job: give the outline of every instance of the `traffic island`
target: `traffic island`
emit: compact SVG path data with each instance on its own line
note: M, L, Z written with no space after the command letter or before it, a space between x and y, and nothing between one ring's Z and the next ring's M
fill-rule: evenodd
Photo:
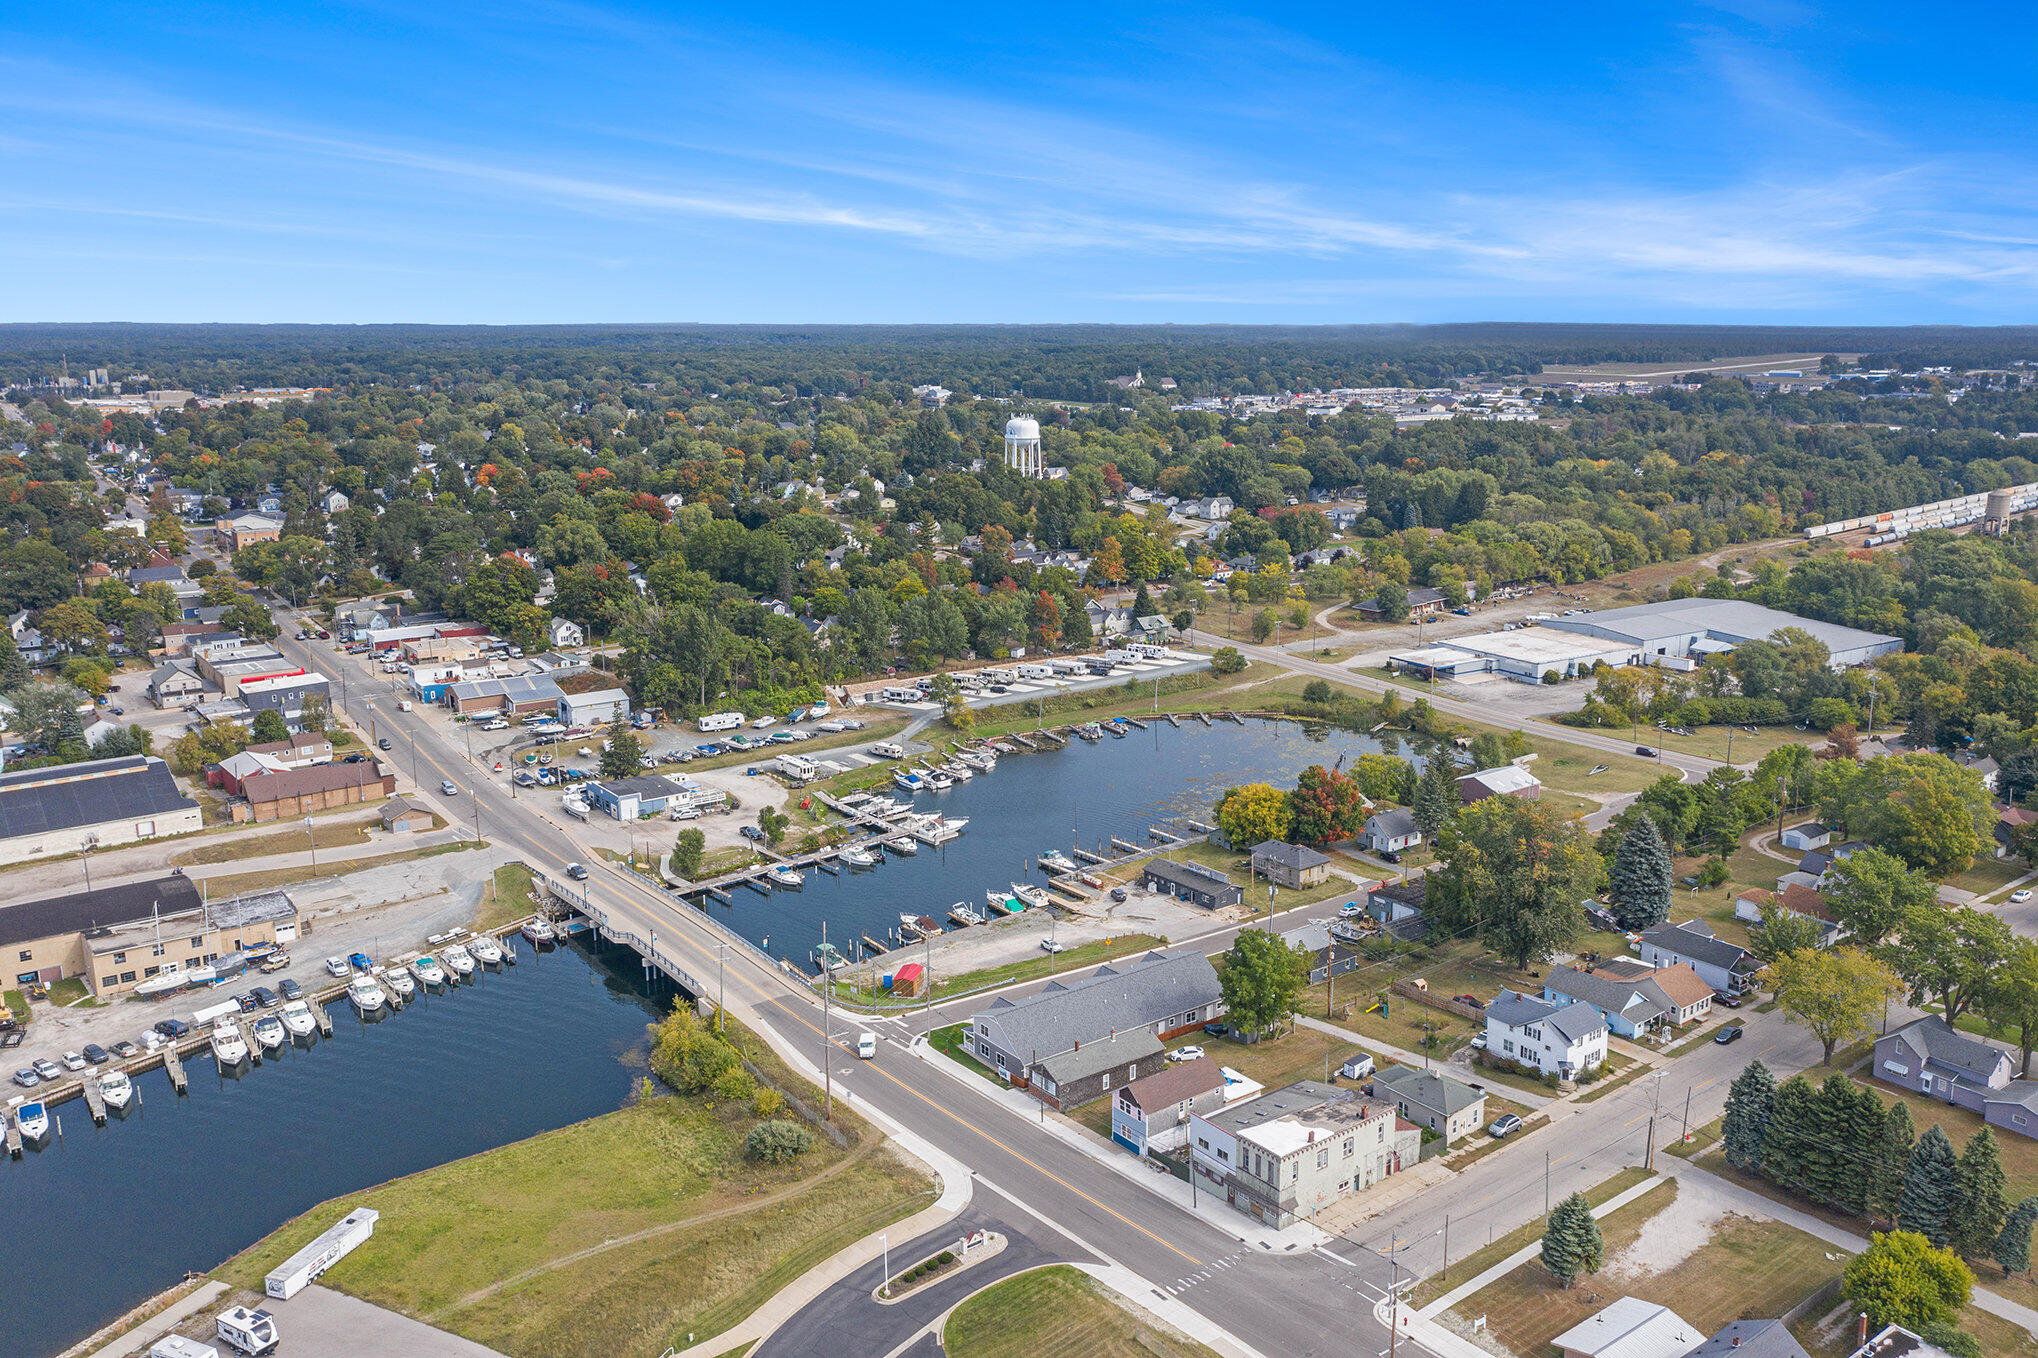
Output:
M872 1296L879 1304L890 1305L906 1300L925 1288L967 1270L1000 1254L1006 1246L1007 1238L998 1232L976 1231L965 1237L952 1249L945 1249L894 1275L874 1289Z

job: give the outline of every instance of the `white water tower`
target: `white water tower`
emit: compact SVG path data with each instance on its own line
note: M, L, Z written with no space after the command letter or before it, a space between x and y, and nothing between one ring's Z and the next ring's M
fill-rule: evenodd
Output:
M1039 479L1045 475L1039 424L1036 420L1022 416L1009 419L1005 429L1005 465L1023 476Z

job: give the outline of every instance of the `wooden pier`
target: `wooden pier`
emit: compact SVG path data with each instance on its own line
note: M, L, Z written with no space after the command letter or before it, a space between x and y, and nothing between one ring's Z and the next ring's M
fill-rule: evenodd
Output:
M1013 733L1004 738L1015 742L1020 746L1029 751L1038 751L1039 747L1036 742L1024 735Z
M177 1095L186 1095L189 1090L189 1079L176 1046L172 1043L164 1047L162 1052L164 1068Z
M1150 826L1148 832L1149 838L1171 844L1176 844L1184 842L1181 837L1161 828Z
M1185 818L1182 823L1189 828L1205 834L1214 833L1216 827L1202 822Z
M1222 719L1238 724L1243 725L1243 720L1235 711L1227 710L1219 714Z
M107 1120L107 1108L96 1078L89 1078L80 1082L79 1088L84 1098L94 1125L103 1126Z
M1211 719L1208 713L1200 711L1190 713L1206 727L1212 725Z
M890 950L887 945L871 938L867 933L861 936L860 942L868 955L882 955Z
M1102 856L1076 847L1073 851L1074 857L1084 862L1095 864L1102 864L1109 861Z
M1147 730L1149 725L1147 720L1136 717L1127 716L1122 719L1140 730Z
M1043 731L1035 733L1037 737L1045 740L1056 747L1064 746L1067 742L1066 737L1055 731Z
M0 1111L0 1124L4 1124L4 1139L6 1151L10 1158L21 1159L23 1154L23 1141L14 1111L11 1107Z
M319 1033L324 1038L331 1038L334 1033L334 1024L329 1012L323 1003L315 1000L308 1003Z
M1176 714L1171 712L1164 714L1159 714L1173 727L1179 728L1180 724L1180 717Z
M1140 847L1113 836L1109 841L1112 847L1124 853L1133 854L1141 852Z

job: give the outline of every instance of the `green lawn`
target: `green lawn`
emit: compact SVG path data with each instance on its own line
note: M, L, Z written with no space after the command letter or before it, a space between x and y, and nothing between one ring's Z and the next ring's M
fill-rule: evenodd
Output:
M1524 1246L1541 1240L1544 1227L1543 1220L1538 1218L1450 1264L1448 1268L1420 1282L1408 1294L1412 1305L1421 1306L1450 1290L1453 1284L1470 1278L1500 1262ZM1631 1166L1620 1170L1584 1193L1588 1203L1596 1207L1650 1177L1650 1172L1637 1166Z
M535 908L535 882L533 872L523 863L509 863L501 866L494 872L490 892L479 905L471 927L477 931L494 930L531 914Z
M1281 1035L1253 1043L1242 1043L1229 1036L1220 1039L1196 1038L1207 1054L1220 1064L1232 1068L1272 1090L1300 1080L1322 1081L1334 1074L1347 1058L1361 1051L1354 1043L1298 1025Z
M955 1309L943 1326L942 1345L949 1358L1040 1358L1044 1355L1079 1355L1083 1358L1217 1358L1211 1350L1178 1334L1152 1318L1128 1309L1122 1300L1073 1266L1056 1265L1024 1273L984 1289Z
M967 1051L965 1036L968 1024L962 1023L934 1030L928 1034L930 1045L965 1068L981 1076L1000 1088L1009 1088L1009 1081L999 1076Z

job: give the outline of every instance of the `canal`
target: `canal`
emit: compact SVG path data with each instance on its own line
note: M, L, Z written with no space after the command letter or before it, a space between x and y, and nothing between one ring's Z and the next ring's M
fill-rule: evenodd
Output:
M1043 880L1045 874L1028 866L1041 854L1078 848L1108 856L1110 838L1147 846L1149 827L1175 828L1183 817L1210 823L1216 800L1228 786L1262 780L1286 788L1308 764L1335 765L1368 753L1389 753L1422 765L1423 756L1389 731L1376 736L1309 723L1247 720L1245 724L1186 722L1178 729L1162 721L1124 736L1001 757L995 771L943 792L922 792L913 798L916 809L969 819L963 836L938 849L922 845L914 857L891 855L875 869L844 868L839 876L809 869L799 889L732 889L730 903L711 902L710 914L774 954L808 968L825 919L829 941L845 951L863 933L885 942L906 912L945 921L948 908L959 900L981 909L987 889ZM888 781L878 791L905 797Z
M598 961L573 946L538 955L525 943L518 966L499 970L373 1023L362 1023L343 1001L332 1008L335 1036L224 1078L207 1055L186 1060L192 1089L179 1099L161 1069L137 1077L138 1100L126 1116L94 1129L81 1100L59 1106L64 1134L13 1163L0 1156L0 1358L48 1358L195 1270L209 1269L318 1202L614 1110L643 1068L647 1023L657 1011L627 950L604 948Z

